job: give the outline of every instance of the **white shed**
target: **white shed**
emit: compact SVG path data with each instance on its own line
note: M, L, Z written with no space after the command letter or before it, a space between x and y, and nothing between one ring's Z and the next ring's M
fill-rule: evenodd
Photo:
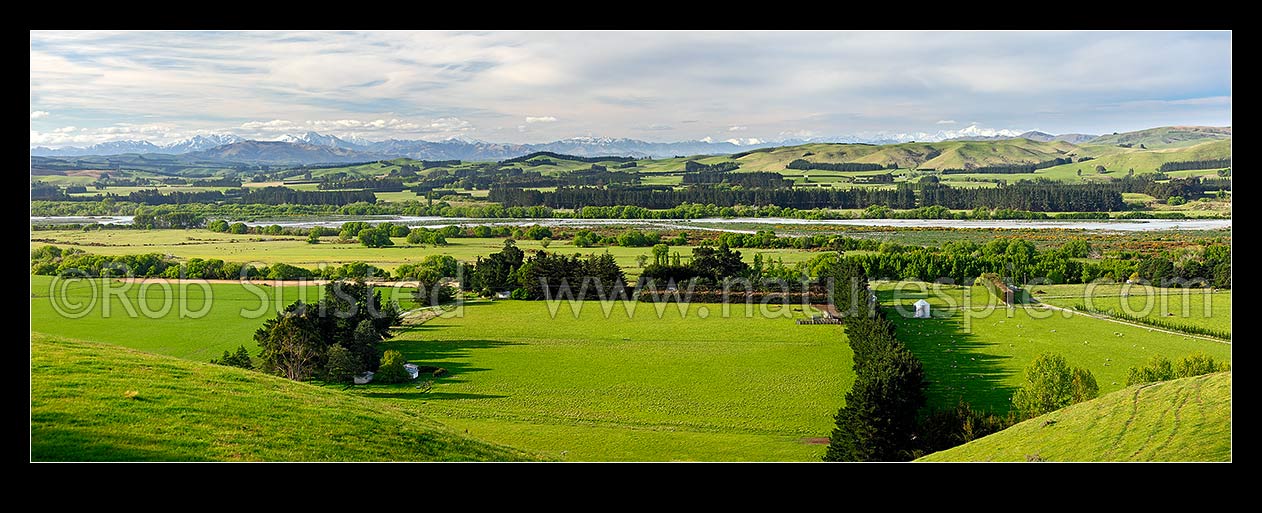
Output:
M366 384L372 381L374 374L372 371L367 371L359 375L353 377L354 384Z
M925 299L921 299L914 303L915 311L914 318L930 318L930 305Z
M411 379L416 379L419 375L419 367L414 364L408 363L404 365L406 371L410 376Z

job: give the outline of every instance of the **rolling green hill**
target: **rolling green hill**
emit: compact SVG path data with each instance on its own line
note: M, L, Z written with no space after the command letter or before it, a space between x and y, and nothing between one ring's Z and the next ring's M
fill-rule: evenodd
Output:
M1230 139L1232 135L1230 127L1188 126L1169 126L1101 136L1088 142L1088 144L1105 145L1131 144L1137 147L1142 144L1149 148L1178 147L1202 143L1208 140L1217 140Z
M1163 163L1181 161L1193 161L1231 158L1232 154L1231 138L1223 140L1208 140L1189 146L1143 150L1136 148L1124 148L1094 145L1082 147L1082 154L1096 157L1089 161L1056 166L1036 171L1036 176L1055 179L1077 179L1077 169L1083 170L1083 179L1090 180L1097 175L1095 170L1097 166L1103 166L1114 176L1123 175L1133 168L1137 174L1156 172Z
M409 461L530 460L529 454L467 438L415 413L407 404L376 401L256 372L154 355L112 345L58 338L31 333L31 459L35 461Z
M955 184L977 184L976 180L1044 178L1074 182L1106 180L1132 170L1139 174L1154 172L1165 162L1231 158L1231 127L1163 127L1100 137L1079 145L1061 140L1044 142L1022 138L979 141L914 142L883 145L852 143L817 143L761 149L729 155L685 157L637 160L633 170L640 172L644 185L679 185L686 162L691 160L704 164L735 162L741 165L737 172L767 171L780 173L802 185L807 175L815 183L846 182L866 172L787 169L789 163L799 159L817 163L866 163L924 172L935 170L976 168L989 166L1038 163L1060 158L1073 158L1074 163L1041 169L1032 175L954 174L942 179ZM358 177L386 175L406 164L421 167L421 161L406 158L311 169L312 179L318 179L337 173ZM553 176L590 168L594 163L562 156L540 156L504 165ZM49 168L46 174L33 175L32 180L66 185L70 183L89 184L95 177L65 175L83 172ZM176 173L203 176L227 173L230 169L189 168ZM112 163L80 159L85 169L111 169ZM159 159L146 164L171 171L176 164ZM475 169L482 163L465 162L442 171ZM619 171L620 161L598 162L612 171ZM420 175L431 175L437 168L420 170ZM1097 174L1096 166L1104 166L1109 173ZM1202 170L1194 174L1214 175L1214 170ZM903 171L899 176L917 175Z
M1231 372L1226 372L1128 388L1027 421L1000 432L951 449L926 456L921 461L1231 461Z
M782 171L788 163L799 158L812 162L829 163L853 162L883 164L896 164L899 168L956 169L1002 164L1033 163L1064 157L1076 150L1076 146L1063 141L1041 142L1024 139L1008 139L993 141L950 141L934 143L907 143L877 146L865 144L813 144L776 148L769 151L754 152L737 158L745 170Z

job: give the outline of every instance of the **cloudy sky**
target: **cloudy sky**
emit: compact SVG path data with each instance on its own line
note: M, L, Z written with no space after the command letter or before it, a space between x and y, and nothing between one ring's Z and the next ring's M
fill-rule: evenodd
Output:
M792 137L929 133L964 129L1102 133L1176 124L1223 125L1231 124L1231 34L1226 32L706 32L36 32L30 33L31 145L66 146L135 138L163 143L197 134L230 133L264 140L309 130L371 140L397 138L439 140L454 137L500 142L540 142L585 135L664 141L711 138L772 140Z

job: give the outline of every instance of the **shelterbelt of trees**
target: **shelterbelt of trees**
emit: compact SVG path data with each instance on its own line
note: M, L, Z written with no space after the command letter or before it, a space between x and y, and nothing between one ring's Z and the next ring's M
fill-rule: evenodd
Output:
M507 207L537 205L565 209L622 205L654 209L668 209L684 203L712 204L721 207L741 205L773 205L797 209L837 208L848 209L878 206L899 209L938 206L954 209L1009 209L1039 212L1104 212L1126 210L1121 193L1135 192L1148 194L1163 200L1172 196L1197 197L1206 191L1230 190L1230 180L1192 178L1158 181L1148 175L1136 177L1123 177L1108 183L1072 184L1043 180L1018 182L993 188L957 188L941 183L934 176L915 184L903 183L892 189L857 188L841 189L794 189L779 187L721 187L712 185L716 177L695 178L699 183L683 189L660 187L559 187L553 192L510 187L492 187L487 198Z
M506 237L504 250L477 261L472 271L472 290L488 293L522 290L523 298L537 298L541 289L533 288L537 277L565 278L577 285L585 278L599 278L605 286L626 281L611 259L583 261L540 256L534 269L519 273L527 258L512 239L570 240L580 248L607 245L652 248L653 262L644 267L641 276L661 283L697 281L704 286L722 287L725 280L748 279L757 287L812 280L826 266L839 261L862 270L867 278L933 281L948 278L959 284L968 284L983 274L996 273L1019 283L1087 283L1103 279L1117 281L1140 279L1159 286L1231 288L1231 253L1228 245L1211 243L1197 250L1173 250L1145 255L1113 250L1102 255L1084 239L1072 239L1057 247L1039 251L1029 240L1000 238L981 244L969 241L950 242L938 247L926 247L823 234L781 238L769 230L752 234L724 233L700 240L687 259L669 246L686 246L691 243L685 231L667 239L660 233L630 229L617 234L603 235L587 230L567 232L544 226L518 227L493 226L414 228L391 224L345 223L340 230L319 227L311 228L253 227L219 220L211 224L214 230L242 234L307 235L309 243L319 243L319 237L337 235L342 241L356 240L369 247L392 246L392 238L406 237L409 244L445 245L450 237ZM41 274L118 275L123 268L138 276L213 278L256 277L274 279L325 278L347 276L388 278L390 273L374 268L308 270L282 264L251 271L219 262L211 266L213 274L179 266L173 259L157 255L107 257L47 246L32 253L32 273ZM744 262L737 248L768 248L827 249L806 261L790 266L757 255L752 266ZM436 278L456 277L454 259ZM400 269L400 279L409 274Z

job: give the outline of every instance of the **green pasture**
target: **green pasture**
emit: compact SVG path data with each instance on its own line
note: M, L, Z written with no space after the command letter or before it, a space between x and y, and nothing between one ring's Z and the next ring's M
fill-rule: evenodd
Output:
M1026 421L1002 431L960 446L926 456L918 461L1074 461L1097 462L1136 461L1180 461L1203 462L1232 460L1231 372L1225 372L1127 388Z
M1070 364L1092 370L1102 394L1125 387L1128 368L1141 364L1157 353L1175 359L1197 352L1203 352L1221 361L1231 362L1231 344L1158 331L1046 308L1033 306L1008 308L995 303L983 287L942 287L940 291L908 288L896 293L888 284L876 288L878 297L888 317L897 324L897 337L922 360L930 385L928 391L930 407L949 407L963 400L977 407L1002 414L1009 410L1011 395L1022 382L1024 369L1039 353L1050 352L1062 354ZM912 318L913 309L909 305L920 298L928 298L934 316L929 319ZM1231 316L1229 308L1215 315Z
M30 456L33 461L457 461L480 460L504 461L538 459L527 453L479 441L445 427L403 403L373 400L251 371L155 355L118 346L31 333L31 395Z

